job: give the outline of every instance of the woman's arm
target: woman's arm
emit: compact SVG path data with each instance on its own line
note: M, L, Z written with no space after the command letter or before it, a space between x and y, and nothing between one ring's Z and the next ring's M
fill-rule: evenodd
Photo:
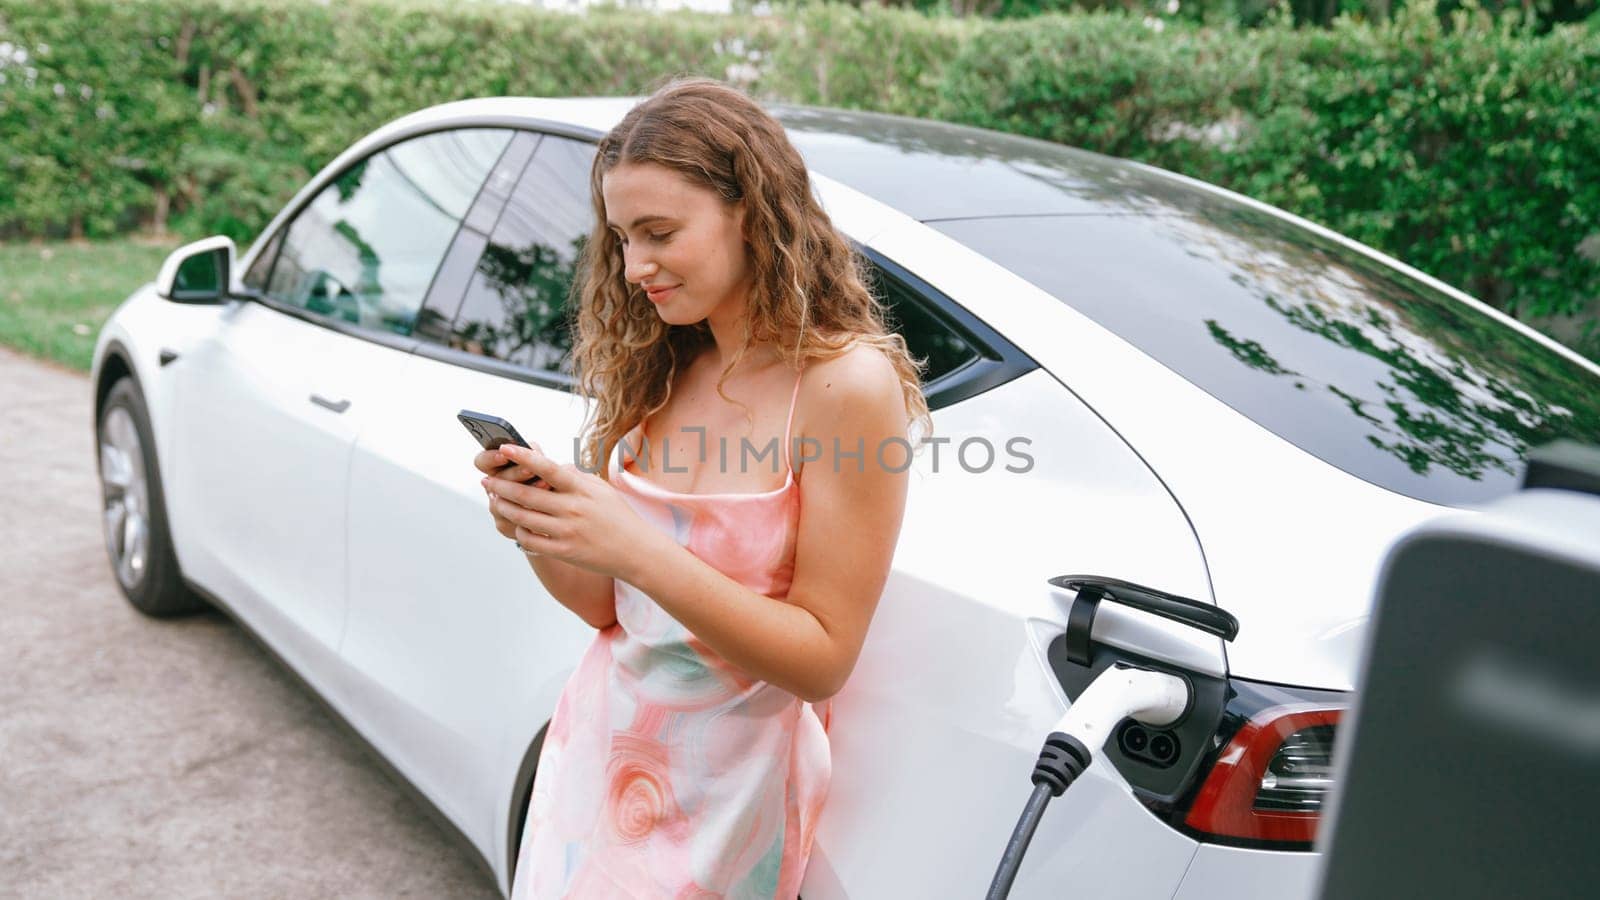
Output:
M886 356L864 345L836 359L817 364L807 398L809 436L821 441L822 459L807 462L801 484L801 513L793 580L786 600L776 600L754 593L669 539L650 543L621 577L651 597L713 651L752 677L775 684L812 703L829 698L843 686L855 663L888 576L902 523L909 478L904 404L899 379ZM865 449L860 458L839 456L859 448Z
M617 621L613 578L548 557L525 554L531 568L549 593L559 602L580 617L584 622L601 631Z

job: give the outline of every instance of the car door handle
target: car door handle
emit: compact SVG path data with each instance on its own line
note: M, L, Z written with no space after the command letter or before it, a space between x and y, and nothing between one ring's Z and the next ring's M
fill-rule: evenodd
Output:
M312 394L310 397L311 402L338 413L344 412L350 405L350 401L346 399L335 402L324 398L316 394Z

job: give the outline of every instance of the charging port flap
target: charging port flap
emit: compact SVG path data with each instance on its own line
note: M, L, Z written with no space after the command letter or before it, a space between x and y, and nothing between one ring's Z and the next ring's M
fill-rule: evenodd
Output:
M1190 789L1212 747L1226 705L1228 686L1225 680L1092 640L1092 630L1099 603L1107 600L1177 621L1229 641L1238 633L1238 622L1232 615L1212 605L1111 578L1081 575L1062 575L1048 581L1053 586L1075 591L1066 630L1047 647L1047 659L1069 699L1073 701L1106 669L1118 664L1179 676L1189 685L1192 701L1188 714L1168 727L1154 728L1127 718L1118 724L1102 753L1117 768L1143 802L1160 807L1171 807Z

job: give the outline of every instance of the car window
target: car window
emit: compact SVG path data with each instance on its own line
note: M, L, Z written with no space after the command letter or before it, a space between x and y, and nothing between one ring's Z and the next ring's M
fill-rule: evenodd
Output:
M542 138L536 133L518 130L485 181L439 267L417 319L414 333L425 341L441 345L456 346L451 339L452 325L460 307L467 283L471 278L510 196Z
M1585 367L1489 315L1363 253L1268 213L1241 205L1140 216L1012 217L935 222L930 225L1014 271L1136 346L1235 409L1299 447L1365 480L1409 496L1442 504L1472 504L1517 489L1527 449L1561 437L1600 443L1600 379Z
M888 329L902 335L912 356L926 359L927 367L922 376L923 385L930 384L979 358L980 354L929 309L928 305L914 290L888 275L879 267L869 262L867 266L871 290L884 301Z
M594 220L587 183L594 153L593 144L556 136L519 132L490 174L446 254L417 323L415 334L430 342L536 371L573 376L567 304L579 257ZM869 260L866 266L871 289L884 300L888 327L904 335L911 354L929 361L923 383L930 384L981 358L982 354L932 308L928 299Z
M288 228L264 293L271 298L328 317L387 332L409 335L434 273L487 175L514 134L509 129L461 129L425 135L388 147L344 170L298 214Z
M443 339L450 347L535 370L571 375L571 338L567 317L567 303L579 258L594 220L587 181L595 149L593 144L554 136L544 136L497 217L468 278L457 311Z

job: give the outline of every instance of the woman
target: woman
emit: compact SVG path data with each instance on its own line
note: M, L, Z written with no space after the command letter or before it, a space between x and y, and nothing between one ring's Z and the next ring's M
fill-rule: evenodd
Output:
M908 425L931 425L914 361L899 336L886 333L879 303L864 286L860 261L815 201L803 162L778 123L741 92L713 80L672 81L634 109L600 142L590 178L596 221L577 288L575 360L581 394L596 401L575 465L557 465L536 448L487 451L476 457L497 531L518 542L548 592L599 632L559 698L540 756L513 889L514 898L796 897L831 771L825 718L813 708L838 692L853 668L888 574L903 515L911 451ZM612 446L620 451L615 477L608 462Z

